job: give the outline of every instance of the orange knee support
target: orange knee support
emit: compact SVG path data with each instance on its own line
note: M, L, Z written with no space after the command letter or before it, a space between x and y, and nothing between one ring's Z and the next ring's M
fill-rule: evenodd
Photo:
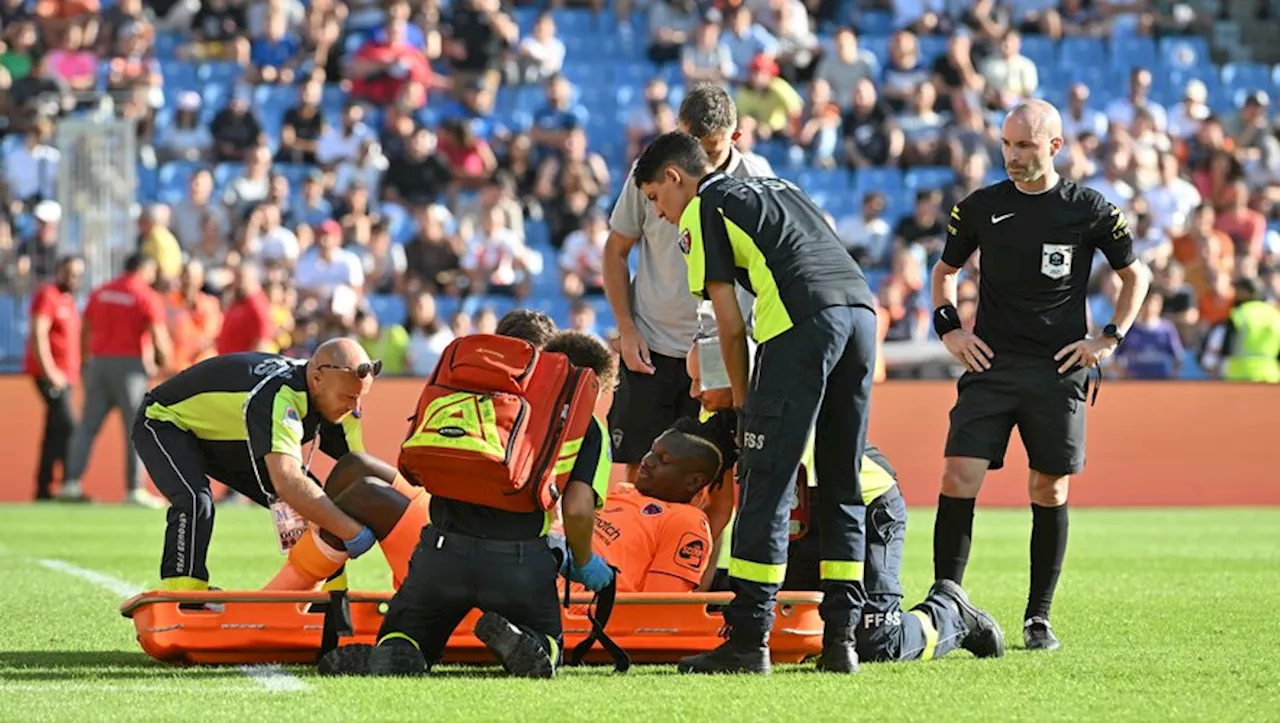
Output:
M349 557L346 552L333 549L319 539L319 528L313 525L309 529L290 550L286 565L266 587L266 589L313 590L318 585L332 576L341 569Z
M397 485L392 485L410 498L410 504L391 532L378 543L392 571L394 587L398 590L407 575L409 562L418 543L423 529L429 522L429 496L423 489L404 483L407 489L399 489ZM404 479L398 476L397 483Z

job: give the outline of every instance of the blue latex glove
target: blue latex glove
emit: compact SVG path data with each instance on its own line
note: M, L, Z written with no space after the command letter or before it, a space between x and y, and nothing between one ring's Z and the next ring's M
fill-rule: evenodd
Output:
M608 586L614 579L615 573L613 569L601 556L593 554L586 564L579 566L573 563L570 577L573 581L581 583L589 590L597 592Z
M357 536L349 540L344 540L344 545L351 559L357 558L372 548L377 542L377 538L371 529L366 525Z

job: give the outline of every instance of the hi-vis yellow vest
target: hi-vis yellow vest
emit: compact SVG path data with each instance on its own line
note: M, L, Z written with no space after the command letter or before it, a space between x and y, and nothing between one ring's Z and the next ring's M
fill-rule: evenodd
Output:
M1224 368L1224 376L1227 380L1249 382L1280 383L1280 309L1264 301L1248 301L1237 306L1231 313L1230 317L1234 330L1234 341L1230 349L1224 350L1227 356Z

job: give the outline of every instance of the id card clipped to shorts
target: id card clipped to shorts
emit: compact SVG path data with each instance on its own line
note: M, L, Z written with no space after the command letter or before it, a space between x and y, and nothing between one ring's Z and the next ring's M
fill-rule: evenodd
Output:
M697 339L699 376L702 391L730 388L731 384L724 361L719 336L710 336Z
M308 521L282 499L276 499L269 505L278 540L279 549L282 555L287 555L289 551L301 538L306 533L308 526Z

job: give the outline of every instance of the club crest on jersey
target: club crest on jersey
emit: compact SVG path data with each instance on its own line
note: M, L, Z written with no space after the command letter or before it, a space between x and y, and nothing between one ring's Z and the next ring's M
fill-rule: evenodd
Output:
M655 503L649 503L641 511L641 515L647 516L660 515L663 511L663 507Z
M1066 277L1071 273L1074 250L1074 246L1066 244L1043 244L1041 270L1042 274L1051 279L1061 279Z
M286 406L283 417L283 424L287 427L301 430L302 426L302 422L296 410L291 406Z
M688 229L682 229L678 244L683 254L688 255L691 249L691 235Z

